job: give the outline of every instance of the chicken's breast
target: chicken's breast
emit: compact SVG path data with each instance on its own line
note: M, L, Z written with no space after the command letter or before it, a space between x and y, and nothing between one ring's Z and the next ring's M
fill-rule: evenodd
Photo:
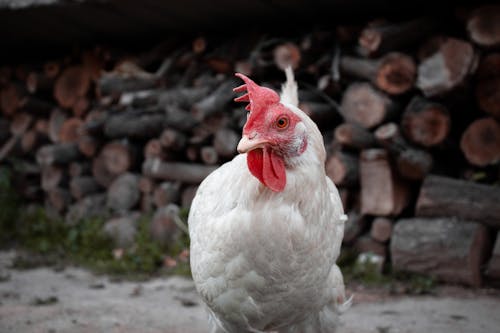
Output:
M199 188L191 208L189 219L191 243L191 264L192 274L198 291L218 320L228 331L263 331L288 326L300 321L312 313L317 312L332 301L334 294L330 276L333 271L343 235L342 206L336 189L323 172L305 172L303 167L287 170L287 186L283 192L275 193L264 186L249 173L246 163L246 155L239 155L206 178Z

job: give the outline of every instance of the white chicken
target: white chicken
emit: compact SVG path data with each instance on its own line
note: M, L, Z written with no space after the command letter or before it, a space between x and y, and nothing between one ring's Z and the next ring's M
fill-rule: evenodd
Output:
M268 332L325 333L334 331L337 313L349 303L345 298L342 273L335 263L339 253L346 219L336 187L325 174L325 150L322 136L314 122L298 108L297 86L291 69L286 69L287 81L283 86L281 97L273 90L260 86L242 74L235 74L246 83L233 91L247 93L235 100L248 102L248 118L243 130L243 136L237 147L240 154L208 176L201 184L193 201L188 219L191 242L190 255L192 274L197 290L208 307L214 323L213 332Z

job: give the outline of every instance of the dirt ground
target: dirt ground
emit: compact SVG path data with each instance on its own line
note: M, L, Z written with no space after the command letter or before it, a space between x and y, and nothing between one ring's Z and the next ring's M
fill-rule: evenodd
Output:
M57 271L51 268L40 268L29 270L15 270L8 268L15 254L11 252L0 252L0 332L81 332L196 333L209 332L206 314L190 280L178 277L150 280L146 282L118 282L104 276L96 276L89 272L78 268L67 268ZM500 299L498 291L483 289L474 291L457 287L440 287L436 296L415 297L401 296L396 297L379 290L365 290L358 286L354 292L354 304L341 318L339 333L388 333L423 332L427 333L450 332L498 332L500 325Z

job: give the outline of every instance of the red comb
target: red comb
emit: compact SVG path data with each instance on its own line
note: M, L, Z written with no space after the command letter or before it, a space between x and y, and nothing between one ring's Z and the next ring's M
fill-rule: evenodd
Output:
M244 75L240 73L236 73L235 75L243 80L246 83L233 89L234 92L246 92L245 94L234 99L237 102L249 102L246 109L252 112L260 112L266 109L268 106L279 102L280 99L278 94L271 89L257 85L254 81Z

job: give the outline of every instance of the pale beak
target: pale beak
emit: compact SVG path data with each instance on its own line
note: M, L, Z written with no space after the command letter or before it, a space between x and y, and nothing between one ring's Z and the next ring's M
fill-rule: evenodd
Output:
M263 146L267 141L260 139L254 138L250 139L247 135L243 135L237 147L238 152L241 153L245 153L254 149L263 147Z

